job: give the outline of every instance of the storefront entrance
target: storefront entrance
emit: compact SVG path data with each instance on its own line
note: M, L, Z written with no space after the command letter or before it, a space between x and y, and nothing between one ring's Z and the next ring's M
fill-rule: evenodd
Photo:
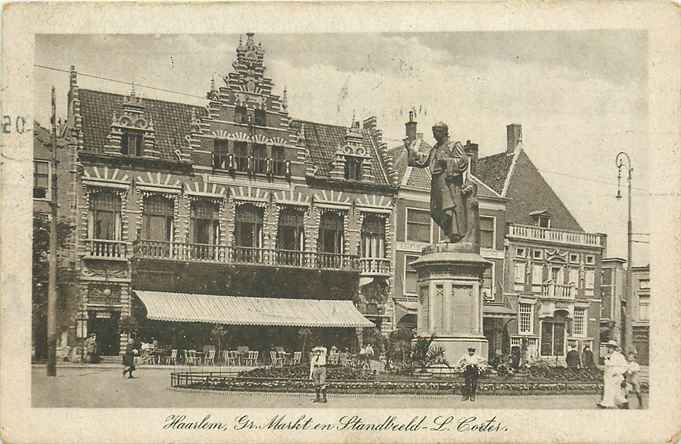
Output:
M88 334L92 333L96 333L97 349L98 356L114 356L119 354L120 348L120 339L119 328L120 312L114 311L88 311Z

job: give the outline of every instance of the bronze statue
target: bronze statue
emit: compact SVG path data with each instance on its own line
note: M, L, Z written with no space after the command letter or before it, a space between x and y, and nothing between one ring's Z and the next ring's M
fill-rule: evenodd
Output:
M409 143L405 138L405 145L408 155L408 165L421 168L429 168L432 176L430 201L431 216L452 243L469 243L479 249L479 237L478 204L476 197L477 187L471 178L469 157L459 141L451 142L449 138L448 127L444 122L438 122L433 127L433 133L436 143L428 154L417 152L412 145L416 142Z

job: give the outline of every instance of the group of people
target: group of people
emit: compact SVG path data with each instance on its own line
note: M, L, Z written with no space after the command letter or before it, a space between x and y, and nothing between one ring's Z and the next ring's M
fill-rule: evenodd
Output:
M596 367L593 354L588 344L584 346L581 357L577 349L576 345L572 344L570 349L566 355L566 364L568 368L594 368Z
M607 355L605 358L605 362L602 400L596 404L601 408L618 408L629 409L629 395L635 395L637 399L639 408L643 408L643 403L640 385L640 366L636 360L636 354L633 352L628 352L626 359L621 352L619 346L616 341L610 340L607 344Z

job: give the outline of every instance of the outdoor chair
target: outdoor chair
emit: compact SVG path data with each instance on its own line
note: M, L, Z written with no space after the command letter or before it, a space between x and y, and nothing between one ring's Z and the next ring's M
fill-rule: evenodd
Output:
M216 350L208 350L208 351L204 358L204 365L215 365L215 360Z
M188 365L197 365L198 363L198 357L195 350L187 350L186 353L186 361Z
M224 352L226 357L225 362L226 366L236 366L240 365L240 359L239 352L235 350L230 350L232 351L226 351Z
M271 366L274 367L282 367L283 361L276 351L270 351Z
M248 366L253 366L253 367L257 366L257 361L259 352L257 351L248 351L247 357L245 360L245 365Z
M178 350L176 349L172 349L171 352L171 354L165 358L165 364L169 364L176 365Z
M294 352L293 357L293 365L299 365L301 362L302 356L302 352Z

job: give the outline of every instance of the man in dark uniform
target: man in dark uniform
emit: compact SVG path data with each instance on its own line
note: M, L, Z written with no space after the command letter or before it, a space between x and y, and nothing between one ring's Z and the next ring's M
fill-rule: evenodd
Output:
M576 345L572 344L571 347L570 351L566 354L566 363L568 368L573 368L575 369L580 367L580 360L579 353L576 348Z

